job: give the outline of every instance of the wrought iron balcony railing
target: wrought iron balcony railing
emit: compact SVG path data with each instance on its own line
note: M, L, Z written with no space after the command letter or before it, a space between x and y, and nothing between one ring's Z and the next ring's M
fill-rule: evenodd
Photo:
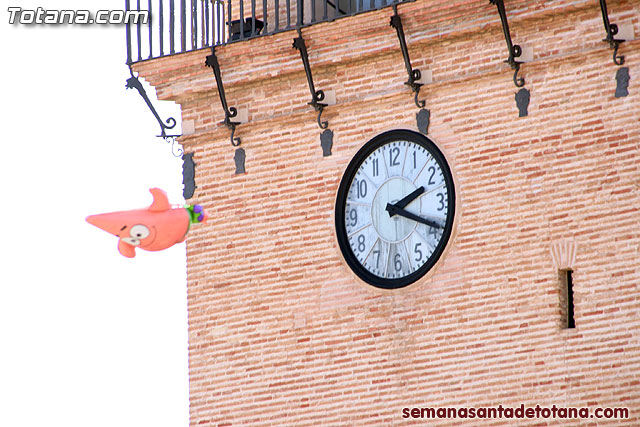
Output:
M409 0L146 0L125 0L125 10L130 11L149 11L148 22L126 23L127 57L127 64L131 65L136 62L244 40L294 29L381 8Z

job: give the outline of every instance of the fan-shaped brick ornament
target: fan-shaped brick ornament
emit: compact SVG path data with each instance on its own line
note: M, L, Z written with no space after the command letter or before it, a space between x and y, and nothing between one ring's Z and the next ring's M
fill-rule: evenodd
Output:
M558 241L551 244L550 253L555 266L559 270L573 270L575 263L577 248L576 242L567 240Z

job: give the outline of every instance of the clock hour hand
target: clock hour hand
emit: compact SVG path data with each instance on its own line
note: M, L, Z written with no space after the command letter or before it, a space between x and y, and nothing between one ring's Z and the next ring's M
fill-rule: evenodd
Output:
M388 202L386 209L389 213L391 217L396 214L415 221L426 225L430 227L439 229L444 227L443 226L434 221L424 218L389 203Z
M394 206L398 208L403 209L415 199L423 193L424 193L425 189L422 185L415 190L411 193L393 205ZM394 216L395 212L393 214L390 210L389 212L390 216Z

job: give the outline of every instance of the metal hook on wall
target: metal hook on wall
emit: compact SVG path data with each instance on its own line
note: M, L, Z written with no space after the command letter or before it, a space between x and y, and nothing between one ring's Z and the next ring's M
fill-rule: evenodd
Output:
M626 35L620 35L618 25L610 23L607 7L606 0L600 0L600 4L602 13L603 21L607 36L603 41L608 42L610 47L614 49L613 56L613 61L616 65L620 66L625 63L625 57L622 55L618 56L618 51L620 44L627 40L633 39L632 33L630 36ZM633 31L631 27L631 34Z
M328 129L328 121L321 121L321 116L324 110L324 108L327 104L322 103L325 99L325 93L321 90L315 91L315 95L310 105L314 106L314 107L318 113L317 117L317 121L318 125L321 129Z
M179 146L180 145L177 140L177 136L167 136L163 139L169 144L171 144L171 148L172 154L176 157L181 157L184 153L183 149ZM179 145L177 149L176 145Z
M524 86L525 82L524 78L520 77L517 76L519 71L520 71L520 63L516 62L515 61L515 65L513 66L515 71L514 72L513 79L515 86L520 88Z
M320 108L319 113L318 111L317 122L318 124L321 129L327 129L328 127L328 121L321 121L321 117L323 110L323 108Z
M236 124L229 121L228 122L225 118L225 124L231 131L230 139L231 143L232 146L236 147L240 146L241 142L240 138L234 138L235 133L236 129ZM237 111L234 112L236 113L229 117L234 117L237 115ZM236 110L236 109L232 107L231 110Z
M617 65L620 66L624 64L625 63L625 59L624 55L620 55L620 56L617 55L619 47L619 42L614 42L613 62Z
M414 93L415 91L414 97L414 101L415 105L419 108L424 108L426 104L426 100L418 100L419 93L421 88L422 84L415 83L415 80L420 80L421 78L421 74L420 70L414 70L412 71L417 72L417 76L412 84L412 89L415 85Z

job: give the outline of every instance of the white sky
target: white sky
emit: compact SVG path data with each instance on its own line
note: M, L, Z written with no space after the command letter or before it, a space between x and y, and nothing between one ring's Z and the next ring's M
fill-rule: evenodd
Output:
M0 163L2 243L0 258L0 427L40 426L137 426L188 426L187 305L185 247L182 243L162 252L137 251L136 259L127 259L117 252L117 238L85 222L87 215L149 206L152 200L148 188L159 187L168 192L170 203L182 203L182 162L158 135L160 128L136 90L125 90L127 74L124 27L92 25L9 25L7 7L98 10L123 8L123 1L55 1L45 2L10 0L0 10L0 121L3 130ZM154 89L146 87L163 120L170 116L180 121L179 105L156 101Z

